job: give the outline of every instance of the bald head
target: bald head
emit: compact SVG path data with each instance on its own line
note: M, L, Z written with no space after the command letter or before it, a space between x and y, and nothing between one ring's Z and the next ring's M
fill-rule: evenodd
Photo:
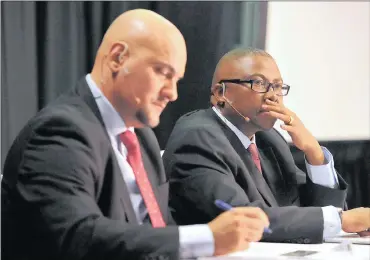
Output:
M186 46L185 41L180 31L169 21L153 11L142 9L136 9L125 12L116 18L109 27L105 34L97 53L93 69L91 74L97 83L107 81L110 79L105 79L106 75L103 72L103 64L108 55L121 55L110 58L117 59L122 58L123 55L128 53L128 48L131 55L151 51L155 53L161 54L172 47L177 46L178 56L186 61Z
M104 95L124 120L127 126L141 127L145 125L154 127L158 124L160 114L168 103L177 99L177 81L184 76L187 57L185 41L179 30L169 21L163 17L149 10L138 9L125 12L116 18L107 30L97 53L94 66L91 75L94 81L102 91Z
M214 73L212 81L212 85L213 85L217 83L222 79L225 77L233 77L230 75L228 75L232 69L233 66L237 66L238 61L245 58L246 57L251 57L260 56L267 57L273 59L272 56L265 51L260 49L254 48L238 48L230 51L224 55L223 56L219 61L214 72Z
M165 40L169 39L185 46L184 40L182 35L178 29L173 24L163 17L152 11L141 9L137 9L135 10L127 11L116 18L106 32L99 51L105 53L115 41L123 41L129 44L134 44L135 47L145 47L147 48L154 44L159 44Z

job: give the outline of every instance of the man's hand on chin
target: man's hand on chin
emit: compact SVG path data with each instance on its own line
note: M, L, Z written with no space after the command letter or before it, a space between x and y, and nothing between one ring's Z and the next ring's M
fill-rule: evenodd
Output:
M284 122L281 126L283 130L287 131L291 138L294 145L305 153L308 163L312 165L323 165L325 162L325 157L323 152L319 144L315 138L311 133L304 125L298 116L293 112L286 107L285 107L283 103L277 103L266 99L266 104L261 107L270 113L270 115Z

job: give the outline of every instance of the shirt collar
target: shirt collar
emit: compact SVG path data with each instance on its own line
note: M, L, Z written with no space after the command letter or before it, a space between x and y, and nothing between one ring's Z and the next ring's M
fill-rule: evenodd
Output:
M214 106L212 108L213 110L220 119L224 121L225 124L234 132L245 148L247 150L251 143L255 143L255 135L253 135L252 140L251 140L234 125L222 115L220 111Z
M118 113L113 106L104 95L100 89L96 84L92 78L90 74L87 74L85 78L96 103L101 114L106 128L109 134L116 137L127 130L134 132L134 128L132 127L127 128L124 121Z

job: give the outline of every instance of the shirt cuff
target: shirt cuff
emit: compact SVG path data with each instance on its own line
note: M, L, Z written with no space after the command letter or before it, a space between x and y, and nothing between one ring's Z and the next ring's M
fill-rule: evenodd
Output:
M213 256L214 252L214 239L213 234L208 225L204 224L200 225L195 225L179 226L180 255L180 258L195 258L200 257Z
M334 162L332 154L329 152L327 148L321 146L325 159L325 164L321 165L312 165L307 162L306 158L305 156L305 161L307 172L308 175L312 182L316 184L330 188L338 188L339 186L338 177L334 167Z
M322 207L323 217L324 222L323 237L325 239L329 237L335 236L339 234L341 230L341 220L337 208L333 206L325 206L327 207Z

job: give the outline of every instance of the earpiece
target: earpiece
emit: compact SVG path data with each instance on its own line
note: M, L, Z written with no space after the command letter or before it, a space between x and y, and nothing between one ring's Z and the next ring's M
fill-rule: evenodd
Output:
M127 74L129 73L129 70L125 67L123 68L122 69L125 74Z
M119 56L118 57L118 62L121 62L124 56L124 52L121 52Z
M221 93L223 98L224 96L225 98L225 94L226 88L224 83L221 83L220 95Z
M222 95L223 98L226 99L225 94L225 85L226 84L222 83L219 85L221 86L219 90L219 95ZM215 96L218 101L217 104L220 108L224 108L225 106L225 101L218 100L220 99L216 97L218 96Z
M231 104L234 102L229 101L228 98L225 97L226 87L224 83L221 83L221 87L219 91L220 96L222 93L222 97L224 101L219 100L216 95L215 97L218 101L217 104L219 107L224 108L226 103L239 115L246 121L249 122L250 120L249 118L245 116L237 109Z
M121 62L123 60L124 56L128 50L128 46L127 43L123 42L120 43L124 46L124 47L122 51L118 56L118 62Z

